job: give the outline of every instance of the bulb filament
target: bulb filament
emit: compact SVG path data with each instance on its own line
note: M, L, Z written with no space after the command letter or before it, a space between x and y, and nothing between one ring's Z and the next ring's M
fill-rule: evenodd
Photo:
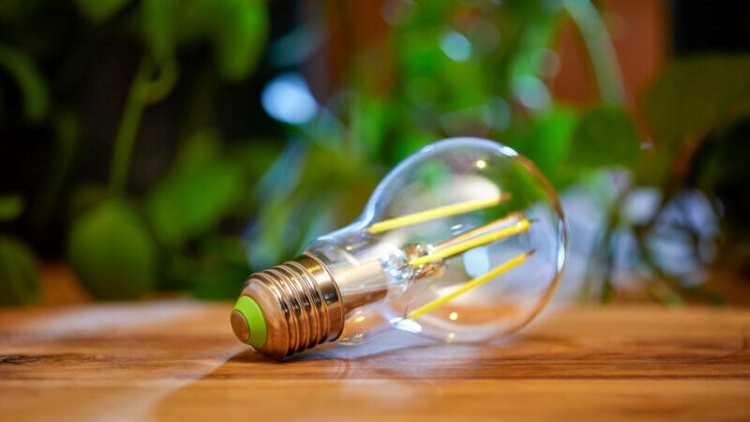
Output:
M468 201L460 203L428 210L372 224L368 229L369 232L374 234L388 231L394 229L452 215L461 214L480 209L491 207L498 204L502 201L510 198L510 194L503 194L491 199Z
M524 232L529 229L531 222L521 213L516 212L498 220L445 241L431 248L423 248L431 252L423 255L412 257L409 261L409 265L417 269L421 269L430 264L442 266L442 261L477 247L496 242L508 237ZM368 228L369 233L380 233L402 227L420 223L442 217L466 213L494 206L506 199L510 198L511 194L504 194L488 200L468 201L443 207L436 208L376 223ZM525 262L536 251L532 250L518 255L492 269L482 276L472 279L451 292L425 304L408 313L407 319L415 319L449 302L459 296L488 282L498 276ZM418 270L417 274L430 274L427 272ZM511 221L512 225L508 226Z
M408 319L415 319L443 305L457 297L491 280L501 274L525 262L528 257L534 254L535 250L529 252L520 254L513 258L499 265L485 274L464 284L455 290L428 303L410 312L407 316Z
M524 218L513 225L509 227L479 236L470 238L462 243L453 244L447 247L440 249L438 247L435 253L415 258L409 261L409 264L416 267L429 263L454 256L476 247L492 243L507 237L526 231L530 227L530 222ZM479 230L486 230L484 227ZM496 223L490 223L493 225Z

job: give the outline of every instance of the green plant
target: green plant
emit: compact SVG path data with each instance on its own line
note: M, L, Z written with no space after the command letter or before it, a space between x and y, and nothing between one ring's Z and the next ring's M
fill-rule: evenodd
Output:
M729 160L727 151L741 151L748 143L731 129L743 121L747 105L747 57L720 55L678 60L663 72L646 96L645 107L652 135L640 134L626 106L619 70L604 23L595 6L587 1L534 2L510 1L499 4L488 2L446 2L398 3L386 13L393 30L383 44L365 51L351 51L346 65L349 71L336 101L326 106L342 124L330 125L330 119L313 121L294 129L313 142L306 152L292 154L294 167L318 169L321 154L346 157L368 171L354 170L334 160L322 175L306 173L290 186L288 179L264 192L265 203L260 207L261 222L252 239L256 267L270 266L298 250L314 236L346 224L351 218L348 205L360 210L367 197L347 184L331 183L363 174L370 175L361 185L370 186L384 170L425 144L449 136L476 135L497 139L531 158L561 192L575 184L591 195L604 221L584 259L590 260L580 294L581 300L613 300L617 274L625 271L640 282L654 299L670 304L694 299L721 302L721 298L702 284L701 271L713 262L717 243L739 263L747 256L747 228L737 210L731 213L735 218L724 218L721 232L705 227L675 224L665 219L674 209L685 218L695 205L679 206L680 196L696 189L706 195L717 219L720 204L748 206L737 201L744 194L742 153ZM544 56L550 54L555 35L563 22L573 23L583 36L602 101L589 109L577 109L552 101L545 85ZM646 220L631 220L623 206L650 187L660 193L660 201ZM678 242L692 264L677 271L668 269L656 242ZM347 16L345 3L338 2L327 16ZM341 22L346 37L356 37L357 27ZM288 234L289 226L307 229ZM625 263L617 261L616 255L628 255ZM319 27L340 23L318 22Z
M67 107L64 89L54 84L60 79L80 80L82 73L74 70L92 58L89 53L114 39L124 39L142 51L140 63L133 77L114 142L107 185L85 183L71 187L72 208L65 248L67 260L85 287L101 299L135 298L158 289L190 289L201 297L232 295L248 270L237 233L219 231L219 223L235 216L244 216L253 208L252 199L244 190L258 179L270 157L276 154L273 147L259 146L249 142L228 144L209 123L208 115L215 90L198 88L215 86L218 79L234 84L253 74L263 53L270 28L267 3L259 0L142 0L79 0L74 3L7 1L0 10L0 19L13 25L9 42L0 42L0 64L15 81L29 129L51 127L59 160L52 165L40 197L34 201L37 219L28 218L36 229L52 218L47 208L58 206L62 181L69 178L84 136L81 132L77 114ZM196 87L197 96L185 114L185 134L178 142L178 153L164 175L149 186L144 194L134 194L128 187L132 155L144 113L172 93L180 77L181 56L193 51L203 51L208 45L213 53L213 65L209 64ZM25 302L38 296L30 250L19 240L3 236L0 260L6 264L0 284L17 292L2 296L5 302ZM36 27L53 10L61 12L61 19L77 22L81 40L63 36L59 27ZM42 68L49 62L69 64L56 73ZM70 53L54 49L55 35L70 49ZM3 198L3 208L10 208L20 197ZM40 31L35 33L24 28L25 23ZM17 210L5 219L19 217Z
M359 28L347 20L358 4L340 1L321 2L322 12L313 14L264 54L271 30L268 4L260 0L79 0L66 2L9 0L0 5L0 134L10 147L0 144L0 151L35 163L29 143L50 139L48 166L36 189L24 188L0 196L0 287L5 304L31 301L39 297L34 255L24 234L45 232L56 219L63 229L66 259L89 290L102 299L135 298L154 291L180 290L205 298L233 298L247 274L294 256L310 239L354 220L385 171L417 148L445 137L472 135L497 139L532 159L560 192L580 188L592 197L603 227L595 233L581 298L614 299L616 275L624 270L636 275L656 299L666 302L717 297L692 280L689 271L678 273L666 267L657 243L666 237L677 238L702 265L713 261L712 247L719 245L724 261L744 265L750 248L743 153L747 146L750 64L747 57L719 55L678 60L665 70L646 97L644 107L652 130L649 138L637 130L624 101L622 82L603 18L590 1L463 1L383 2L390 31L379 42L360 49L355 41ZM332 28L341 28L344 47L343 77L310 121L286 127L287 136L265 138L250 132L245 139L227 139L211 116L220 85L244 82L261 66L269 68L282 57L285 66L302 66L289 51L312 52ZM123 106L106 181L82 179L77 170L87 138L83 118L71 98L99 51L120 40L140 56ZM597 105L582 109L555 102L546 87L556 34L565 24L574 25L582 35L601 99ZM187 100L180 114L176 152L158 177L135 190L132 185L132 157L144 116L177 92ZM680 205L685 192L700 192L721 219L721 232L707 232L699 225L681 224L691 210ZM647 187L659 193L659 202L647 218L634 220L623 206ZM186 83L185 64L199 68ZM625 251L631 258L625 265L616 258ZM50 24L49 15L65 25Z
M746 55L715 55L683 58L676 60L663 72L646 97L645 107L657 145L652 154L644 155L634 169L637 185L658 186L662 193L661 203L656 212L649 220L632 228L638 239L642 256L666 286L668 300L681 301L680 296L697 295L717 302L723 299L694 282L689 271L669 271L659 262L648 240L666 228L673 235L682 236L696 260L710 266L718 256L717 262L729 270L746 270L749 240L746 219L741 214L748 204L742 199L747 192L747 167L742 152L750 148L750 140L745 129L750 115L750 58ZM708 221L690 221L691 209L677 208L682 217L679 221L665 221L661 218L670 205L679 204L680 196L686 191L697 191L706 196L721 225L721 232L711 235ZM717 248L719 253L704 253L707 249Z
M347 224L364 205L371 188L387 169L418 148L447 136L484 136L507 144L533 160L559 190L605 167L632 167L640 155L640 138L622 103L622 89L604 25L596 9L588 2L507 1L501 3L485 2L392 2L386 17L392 26L390 34L381 44L364 51L352 51L346 62L348 73L333 102L324 105L339 124L333 125L329 114L294 128L310 143L290 151L284 167L303 168L305 174L291 182L282 178L265 191L259 212L260 222L250 243L255 267L269 266L297 251L314 236ZM545 58L555 53L551 50L558 28L570 18L584 33L602 94L602 104L583 111L552 101L544 81L548 75ZM344 38L357 36L356 23L317 21L304 26L330 27L340 24L345 30ZM337 1L330 6L339 9L324 16L346 16L347 3ZM333 158L322 173L318 171L324 155ZM288 227L303 227L303 232L287 233ZM340 180L351 180L360 190Z
M36 258L27 244L16 237L0 234L0 305L32 302L39 299L39 291ZM23 209L23 200L18 196L1 196L0 201L0 223L14 220L19 217Z

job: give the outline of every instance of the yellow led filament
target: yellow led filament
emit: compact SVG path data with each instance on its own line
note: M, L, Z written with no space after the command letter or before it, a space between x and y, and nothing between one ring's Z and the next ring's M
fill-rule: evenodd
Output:
M410 312L407 316L408 319L415 319L443 305L457 297L491 280L497 276L525 262L528 257L534 253L533 252L523 253L496 267L487 273L466 283L457 289L426 304Z
M441 250L441 249L432 254L415 258L409 261L409 264L416 267L442 259L456 255L479 246L485 245L522 232L528 229L530 224L528 220L524 219L511 226L482 236L470 239L462 243L457 244Z
M508 198L510 195L503 195L487 200L482 200L468 201L457 204L441 207L392 219L373 224L367 229L371 233L379 233L402 227L427 221L442 217L464 213L497 205L503 200Z
M514 213L509 216L444 242L436 246L433 253L411 259L408 263L414 267L418 267L445 259L467 251L526 231L530 226L530 221L520 213ZM481 200L469 201L412 214L374 224L367 230L371 233L378 233L447 216L465 213L494 206L511 196L508 194L487 200ZM450 293L440 297L412 311L407 315L407 319L415 319L445 304L459 296L493 279L499 275L523 263L535 250L518 255L494 268L485 274L469 281ZM497 230L493 230L497 227L506 225L512 219L517 220L513 225Z

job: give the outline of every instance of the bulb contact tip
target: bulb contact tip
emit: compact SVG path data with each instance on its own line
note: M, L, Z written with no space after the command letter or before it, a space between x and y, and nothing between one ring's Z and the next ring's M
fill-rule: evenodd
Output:
M230 317L232 327L235 334L242 342L257 348L264 346L267 339L267 325L264 314L256 301L251 296L241 295L237 301L234 307Z

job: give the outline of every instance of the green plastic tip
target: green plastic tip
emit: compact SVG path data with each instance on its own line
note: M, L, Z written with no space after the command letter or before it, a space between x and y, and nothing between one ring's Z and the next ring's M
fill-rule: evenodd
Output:
M231 319L233 329L238 338L243 342L255 348L259 348L265 345L267 338L267 326L265 318L260 307L254 299L245 295L239 297L233 308Z

